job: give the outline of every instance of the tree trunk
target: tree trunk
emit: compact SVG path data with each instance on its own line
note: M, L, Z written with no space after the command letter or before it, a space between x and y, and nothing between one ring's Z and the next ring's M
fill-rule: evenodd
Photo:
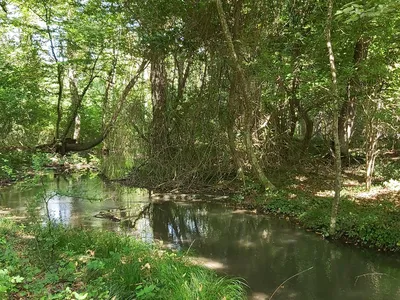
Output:
M60 63L57 63L57 76L58 88L57 107L57 116L56 127L55 138L57 141L60 137L60 126L62 115L62 111L61 104L62 106L63 88L63 68Z
M340 196L342 180L341 177L341 152L339 135L338 114L338 95L337 78L337 74L331 36L332 22L333 0L329 0L328 5L328 11L326 32L326 36L328 52L329 56L330 68L332 80L331 91L333 102L333 128L332 128L335 146L334 148L335 164L335 175L334 194L334 198L332 204L331 214L330 227L329 231L331 235L334 235L336 231L336 227L338 211L340 202Z
M76 76L73 70L70 74L70 80L71 92L72 96L71 111L68 117L66 126L61 139L65 140L69 134L71 129L75 127L74 123L75 124L79 109L86 94L93 82L96 77L95 74L96 67L99 57L99 55L93 63L89 79L81 93L79 93L76 81Z
M241 160L237 151L236 143L235 130L235 126L236 114L235 110L236 88L236 76L232 76L234 77L231 81L228 102L227 133L228 137L228 141L230 150L236 170L236 174L243 182L245 178L244 172Z
M106 82L107 82L103 99L102 108L102 131L104 131L106 126L106 122L109 112L109 103L114 91L114 85L116 81L116 68L118 60L118 53L114 47L113 50L113 58L111 66L108 72L107 73L107 77ZM109 149L107 143L107 139L105 139L102 146L102 150L103 154L105 154L109 153Z
M369 190L371 189L373 176L376 158L379 152L378 147L378 143L381 133L379 129L379 125L375 116L382 106L378 99L376 104L372 99L367 99L365 107L366 107L367 120L366 131L366 189Z
M114 111L109 121L103 128L102 134L98 137L91 141L83 143L77 143L68 139L63 139L62 143L56 147L56 152L63 155L69 152L76 152L88 150L96 146L102 142L108 135L112 129L118 118L127 99L129 94L135 85L139 77L142 73L146 67L148 63L146 60L143 60L137 71L136 75L132 78L125 87L120 96L118 102Z
M52 32L50 28L51 18L51 8L46 6L45 15L46 29L50 44L50 53L55 62L57 66L57 82L58 86L57 101L57 116L55 132L55 139L58 144L60 137L60 127L62 115L62 102L64 82L64 69L58 58L56 54L55 47L52 35Z
M344 157L349 159L349 148L351 139L353 132L355 116L356 112L357 92L357 71L361 62L367 58L370 41L365 38L359 38L354 48L353 65L354 69L353 74L350 78L347 84L346 91L347 96L345 101L342 103L339 118L338 125L339 135L341 146L341 153Z
M75 118L74 127L73 139L76 141L78 141L80 136L81 122L80 116L78 113Z
M176 66L178 73L178 81L177 98L180 102L183 98L187 80L189 76L190 69L192 64L192 59L190 58L186 60L186 64L185 65L185 60L183 57L181 60L176 56L175 55L175 60Z
M237 75L240 88L240 92L244 101L243 105L244 109L244 122L245 124L243 132L247 155L248 155L252 169L260 183L267 189L275 189L275 187L265 175L254 152L251 133L252 117L251 119L252 111L251 96L246 78L244 72L240 63L234 47L231 34L229 30L224 11L222 5L221 0L216 0L217 9L225 39L227 43L227 50L231 61L232 67Z
M167 115L167 75L165 66L165 62L164 58L158 57L154 57L151 61L151 72L150 76L151 86L151 96L153 109L152 132L152 154L158 153L164 151L167 147L168 136Z
M303 154L307 154L311 139L313 135L314 126L314 122L313 121L309 116L307 111L304 111L304 109L302 109L301 114L304 120L305 124L305 133L303 138L303 142L302 149Z

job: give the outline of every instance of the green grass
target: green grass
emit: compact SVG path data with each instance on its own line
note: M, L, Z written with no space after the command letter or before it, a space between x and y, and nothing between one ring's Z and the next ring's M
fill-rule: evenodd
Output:
M336 234L333 238L345 239L345 240L368 247L386 250L396 252L400 251L400 209L392 202L375 202L360 204L343 197L340 204ZM257 205L260 211L279 214L290 217L298 222L306 228L322 234L328 236L332 199L328 197L327 198L312 196L308 194L297 193L295 197L289 192L284 191L274 193L260 196L257 202Z
M48 226L25 228L6 220L0 220L0 298L47 299L245 299L245 291L243 283L236 279L218 277L215 273L202 267L193 265L181 254L163 250L153 245L146 244L129 237L110 232L94 230L75 229L52 224Z

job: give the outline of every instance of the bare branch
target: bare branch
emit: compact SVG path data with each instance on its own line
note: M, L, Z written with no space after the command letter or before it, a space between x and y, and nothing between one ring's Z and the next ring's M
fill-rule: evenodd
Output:
M278 286L272 294L270 298L268 299L271 300L278 290L287 282L293 278L294 278L314 268L312 267L311 267L307 269L295 274L284 281Z

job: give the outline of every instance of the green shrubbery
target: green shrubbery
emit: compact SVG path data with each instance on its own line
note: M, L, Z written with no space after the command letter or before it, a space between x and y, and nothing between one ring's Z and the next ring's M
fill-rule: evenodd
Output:
M400 180L400 160L381 160L379 164L376 165L376 175L381 177L385 180L389 180L392 179L396 180Z
M78 172L82 172L88 170L92 170L96 169L99 163L99 159L95 155L87 154L82 155L75 153L69 155L63 156L53 153L49 153L25 151L14 151L6 152L0 152L0 182L11 182L25 178L30 175L35 175L40 174L48 168L59 168L62 170Z
M50 163L50 154L44 153L37 153L25 151L4 151L0 153L0 180L13 181L21 178L26 176L28 172L32 172L41 170Z
M43 297L47 299L243 299L245 295L243 285L237 280L219 277L211 271L191 264L179 254L137 241L130 237L119 235L113 232L105 232L94 230L78 230L53 224L42 227L23 228L3 219L0 223L0 236L4 237L0 241L0 298L5 296L29 299L39 299Z

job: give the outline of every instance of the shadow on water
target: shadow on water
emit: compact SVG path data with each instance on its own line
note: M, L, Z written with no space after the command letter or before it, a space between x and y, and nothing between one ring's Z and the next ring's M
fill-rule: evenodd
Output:
M277 287L288 278L305 270L311 269L287 281L275 294L273 299L369 299L379 300L400 299L400 257L395 255L389 255L329 242L314 234L309 233L286 221L270 216L249 214L244 211L233 211L221 204L210 202L187 202L149 201L147 192L105 183L97 178L88 179L84 177L67 177L55 179L48 178L46 185L47 191L61 191L49 201L49 211L54 220L73 226L94 227L125 232L146 241L162 240L166 247L184 250L189 249L195 261L222 273L244 278L249 286L249 299L268 299ZM2 191L0 205L11 209L16 214L23 214L26 201L30 199L41 187L22 190L12 187ZM103 211L103 217L94 217ZM114 216L114 219L108 218L107 214Z

